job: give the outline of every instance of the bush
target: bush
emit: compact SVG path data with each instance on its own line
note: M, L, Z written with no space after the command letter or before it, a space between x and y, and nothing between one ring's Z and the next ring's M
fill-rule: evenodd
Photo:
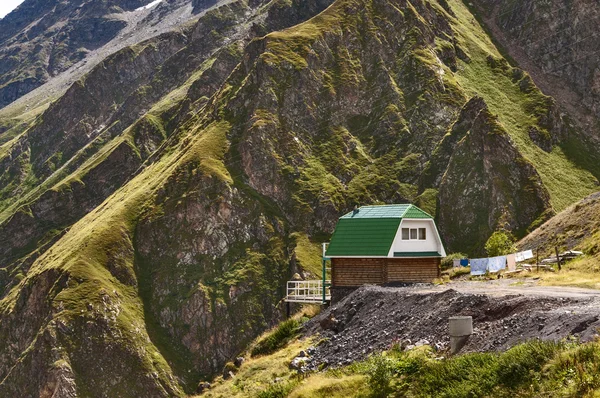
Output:
M366 373L368 378L368 383L373 397L387 397L392 392L391 383L393 377L395 373L395 369L393 361L390 359L381 355L376 355L369 360Z
M589 344L578 345L557 355L544 369L548 380L547 384L554 384L554 388L561 388L567 392L564 396L570 395L579 397L590 396L592 392L600 388L600 346L596 343L587 343Z
M504 230L500 230L493 233L488 240L485 245L485 249L489 257L499 256L509 254L517 250L514 245L516 240L512 234Z
M430 396L452 398L468 398L484 396L496 396L500 397L519 396L518 391L529 391L540 379L541 373L565 347L564 343L531 341L516 346L503 353L471 353L450 358L442 361L430 362L411 379L411 391L416 392L415 396Z
M229 378L229 374L230 372L234 374L236 373L238 369L237 368L233 362L227 362L224 367L222 371L222 375L224 379L225 379Z
M555 356L564 346L560 343L550 342L532 341L530 342L518 345L510 349L501 356L498 361L498 382L503 385L512 388L528 383L531 379L531 373L539 372L546 363Z
M251 356L264 355L272 353L283 347L293 338L298 334L300 323L295 319L288 319L278 325L276 329L268 334L263 338L258 341L256 345L251 349Z

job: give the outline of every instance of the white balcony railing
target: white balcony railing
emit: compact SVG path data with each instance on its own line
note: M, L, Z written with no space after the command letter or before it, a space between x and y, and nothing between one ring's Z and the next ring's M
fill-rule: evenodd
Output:
M324 299L323 294L323 280L310 280L306 281L287 281L287 294L285 300L286 302L309 303L323 303ZM327 280L325 283L325 301L330 301L331 297L330 290L331 281Z

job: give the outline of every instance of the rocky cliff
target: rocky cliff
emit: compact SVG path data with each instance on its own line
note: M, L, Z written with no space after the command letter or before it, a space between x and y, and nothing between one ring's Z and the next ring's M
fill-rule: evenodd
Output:
M127 24L122 15L144 5L144 0L105 1L97 2L83 0L64 2L56 1L27 1L9 16L0 20L0 77L0 107L7 105L47 81L49 77L59 74L85 57L86 53L99 48L115 37Z
M257 335L281 318L284 283L296 271L308 272L310 261L318 262L318 244L329 236L339 215L359 203L413 202L435 214L449 250L479 253L489 235L502 227L522 236L552 215L597 189L596 169L569 150L575 144L585 148L589 134L571 119L560 102L543 94L526 71L506 61L467 7L459 0L370 0L252 1L240 0L226 3L172 1L159 4L135 24L150 29L160 16L185 15L177 26L130 46L124 46L100 61L52 102L32 110L20 105L27 95L0 111L0 396L181 396L193 391L200 380L213 376ZM35 1L27 0L18 11L1 22L20 32L27 20L21 11L34 8ZM99 2L114 14L134 12L139 4ZM35 92L54 85L52 78Z
M566 1L554 0L513 2L501 0L478 0L471 3L473 10L504 51L513 61L528 71L536 83L545 93L554 97L561 106L569 115L570 122L580 126L560 145L568 152L583 166L593 170L597 177L599 160L595 149L599 144L597 131L599 126L600 110L600 75L598 67L600 62L600 45L598 40L597 23L600 18L600 11L594 1ZM574 134L579 136L573 139Z

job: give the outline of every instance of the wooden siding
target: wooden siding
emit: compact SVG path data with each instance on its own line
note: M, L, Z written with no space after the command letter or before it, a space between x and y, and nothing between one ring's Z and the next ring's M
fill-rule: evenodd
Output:
M379 259L365 258L334 258L332 261L332 286L337 287L354 287L366 284L381 284L393 282L431 282L436 278L440 277L440 258L383 258Z
M387 272L388 282L431 282L435 279L440 277L440 258L395 258L391 259L387 259Z
M336 258L332 260L332 286L360 286L366 284L380 284L385 283L384 266L387 259Z

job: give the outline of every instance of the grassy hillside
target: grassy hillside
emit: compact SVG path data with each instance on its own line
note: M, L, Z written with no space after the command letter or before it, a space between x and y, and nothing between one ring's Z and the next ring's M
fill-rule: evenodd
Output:
M248 356L233 378L228 380L217 379L211 388L198 397L233 397L237 396L276 397L385 397L392 396L415 397L532 397L548 396L557 397L593 397L600 389L597 361L600 355L600 345L596 342L580 344L575 340L557 342L545 342L533 341L521 344L501 353L472 353L454 356L434 351L431 347L423 346L406 351L395 345L385 352L374 354L364 361L356 362L344 367L302 374L287 367L294 357L314 344L318 344L318 336L311 339L295 340L274 353L256 358Z

